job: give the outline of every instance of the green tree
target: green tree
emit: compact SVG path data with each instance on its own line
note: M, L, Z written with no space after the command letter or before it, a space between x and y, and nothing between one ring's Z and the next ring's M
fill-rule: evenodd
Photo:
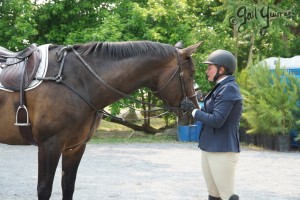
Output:
M187 36L193 28L191 20L195 20L192 15L188 15L188 5L186 1L173 0L159 1L150 0L146 1L123 1L115 7L114 12L119 14L124 25L122 28L123 33L122 35L123 40L149 40L172 44L174 44L180 40L187 44L191 44ZM150 97L149 98L147 90L140 90L141 92L137 95L138 99L143 100L148 99L148 103L161 105L163 103L156 98ZM150 108L137 104L134 106L142 108L147 114ZM172 115L168 115L165 119L167 124L174 118ZM143 126L148 127L150 126L150 120L145 120ZM120 108L118 103L114 103L112 108Z
M33 7L30 0L2 0L0 3L0 45L15 51L21 50L29 44L35 42L33 39L38 33L36 29L37 25L34 19L33 12Z
M299 36L294 35L295 30L299 30L299 2L291 1L255 0L257 1L247 0L236 1L230 0L221 0L222 4L218 10L226 11L224 23L232 27L232 35L235 42L235 52L239 62L241 69L252 64L252 61L262 56L268 57L273 56L291 57L294 52L292 49L297 49L292 46L300 43L295 43L295 41L299 41Z
M114 3L109 3L106 1L90 0L92 1L76 0L53 0L46 3L36 5L38 8L35 16L36 20L39 25L39 37L36 39L41 43L48 43L67 44L82 43L90 41L115 41L120 39L121 31L123 26L120 22L118 14L113 12L115 5Z
M300 108L297 104L299 100L300 80L296 77L285 70L281 69L277 66L274 71L271 72L268 66L260 64L258 65L249 67L244 70L243 78L245 78L241 84L242 88L242 93L244 97L244 108L243 117L247 122L249 126L248 133L263 133L275 135L280 134L288 134L291 129L296 128L297 119L294 113L299 113Z

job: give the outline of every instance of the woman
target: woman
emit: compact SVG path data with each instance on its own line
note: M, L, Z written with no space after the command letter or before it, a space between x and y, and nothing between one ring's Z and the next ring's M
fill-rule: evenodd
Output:
M183 110L191 112L195 120L203 122L203 128L201 132L199 143L199 147L202 151L202 169L209 195L208 200L237 200L240 198L235 194L235 171L237 162L239 159L240 148L239 139L239 124L242 112L242 99L239 88L233 75L236 69L236 59L231 53L225 50L216 50L210 54L205 64L208 64L206 72L209 81L216 83L215 87L208 94L204 100L204 107L196 110L194 104L189 100L183 101L181 107Z

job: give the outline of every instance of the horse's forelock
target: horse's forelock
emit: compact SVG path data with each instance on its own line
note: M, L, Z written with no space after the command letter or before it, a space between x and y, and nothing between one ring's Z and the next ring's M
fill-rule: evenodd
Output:
M80 45L76 45L74 46L80 54L84 55L95 54L100 55L103 57L118 59L134 56L151 55L155 56L166 57L172 54L176 54L177 50L174 46L171 45L148 41L133 41L129 42L97 42L87 43Z

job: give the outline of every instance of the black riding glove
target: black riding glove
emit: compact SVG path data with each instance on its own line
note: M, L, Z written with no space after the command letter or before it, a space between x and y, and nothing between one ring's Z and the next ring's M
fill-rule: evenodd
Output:
M182 100L181 104L181 108L183 111L192 112L196 107L193 102L189 99L185 99L183 100Z

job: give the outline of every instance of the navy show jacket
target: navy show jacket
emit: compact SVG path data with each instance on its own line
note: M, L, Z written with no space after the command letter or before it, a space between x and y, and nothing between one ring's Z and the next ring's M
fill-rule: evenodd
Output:
M204 151L211 152L240 152L239 133L239 125L242 112L242 97L234 76L229 76L216 85L214 89L205 97L204 102L204 108L201 108L201 110L197 110L194 115L194 120L203 122L203 127L201 133L199 143L199 148Z

